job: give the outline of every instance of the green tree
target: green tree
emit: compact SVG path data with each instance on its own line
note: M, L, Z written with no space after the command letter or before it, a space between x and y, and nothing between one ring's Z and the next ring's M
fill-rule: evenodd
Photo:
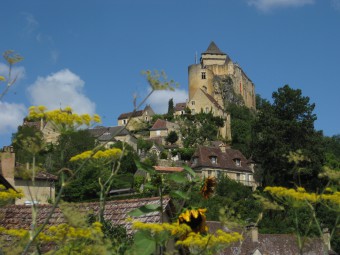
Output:
M251 146L253 134L252 126L255 119L255 113L246 106L239 106L235 104L229 104L227 110L231 116L231 123L232 143L232 147L239 150L247 157L251 157Z
M120 165L121 163L120 168L119 174L124 174L128 173L133 174L137 171L137 167L135 163L136 160L139 160L139 158L133 147L126 143L124 143L120 141L119 141L112 145L112 147L121 149L123 151L124 149L124 156L121 158Z
M174 116L174 110L175 112L173 98L171 98L168 102L168 109L167 116L168 120L172 120Z
M178 140L178 136L176 132L174 131L170 131L168 135L165 140L169 143L172 144L176 143Z
M273 99L273 103L264 103L259 113L254 125L254 132L253 151L255 161L260 162L263 173L263 186L270 186L274 185L287 186L294 186L294 184L301 184L307 188L317 189L321 184L318 175L321 171L324 159L324 155L322 147L322 132L317 132L314 128L314 123L316 116L313 112L315 105L309 102L309 97L303 96L301 90L290 88L287 84L272 95ZM297 165L295 161L289 157L295 154L299 154L304 159Z
M46 158L45 167L50 171L55 173L59 171L62 167L72 168L74 164L70 162L70 158L85 151L93 149L96 145L95 138L90 134L88 130L77 130L75 131L71 131L64 133L59 136L56 144L51 146L51 153Z
M16 154L16 161L22 164L29 163L31 163L32 159L32 152L31 154L30 149L27 145L27 141L28 143L30 139L36 145L40 147L41 148L45 147L44 145L44 141L42 132L36 128L30 126L24 125L18 127L18 131L12 135L12 145ZM40 164L44 163L44 157L46 153L46 150L39 150L36 154L36 163Z

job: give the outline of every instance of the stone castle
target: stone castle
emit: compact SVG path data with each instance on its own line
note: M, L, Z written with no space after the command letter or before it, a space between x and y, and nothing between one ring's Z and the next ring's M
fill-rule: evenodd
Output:
M216 116L222 116L225 120L225 126L220 129L220 135L227 140L231 140L230 116L226 110L227 106L230 102L245 106L251 109L256 109L255 94L255 87L253 83L238 64L233 62L228 55L221 51L214 42L211 42L207 50L201 54L200 63L191 64L188 68L188 82L189 98L186 106L190 109L192 114L203 112L211 112Z

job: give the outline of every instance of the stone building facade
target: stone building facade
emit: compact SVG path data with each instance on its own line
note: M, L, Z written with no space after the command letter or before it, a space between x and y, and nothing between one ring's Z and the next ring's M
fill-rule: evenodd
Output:
M211 111L214 115L224 118L225 122L225 126L220 131L220 135L227 140L231 141L230 115L225 111L228 102L236 102L254 110L256 108L255 95L255 86L239 65L231 60L228 55L221 51L214 42L211 42L207 50L201 54L200 63L196 63L188 67L188 83L189 97L187 105L193 115L202 111L207 112Z

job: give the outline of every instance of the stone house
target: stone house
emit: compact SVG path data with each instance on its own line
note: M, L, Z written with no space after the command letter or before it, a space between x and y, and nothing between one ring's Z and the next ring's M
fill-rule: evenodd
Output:
M123 126L107 127L102 126L98 126L88 130L92 136L96 138L97 142L105 146L105 148L110 148L110 146L118 141L120 141L128 144L133 147L136 152L137 150L137 138Z
M0 172L0 181L4 179L7 181L7 185L3 180L2 184L7 188L11 188L15 190L22 190L24 194L24 197L20 199L16 199L15 204L29 204L33 203L44 204L48 204L49 201L54 200L55 196L55 183L58 179L58 177L44 171L38 171L35 176L34 183L31 178L27 179L17 175L16 173L16 169L18 166L15 162L15 154L12 147L4 147L1 153ZM9 182L12 187L7 187Z
M177 103L174 108L174 114L175 116L179 116L185 114L186 111L187 103Z
M192 157L191 164L192 169L203 177L207 177L211 176L217 178L223 175L231 179L239 182L247 186L252 186L250 187L256 188L257 185L253 178L254 173L251 166L249 162L245 157L240 151L233 149L229 148L224 144L222 143L218 146L198 146L198 147Z
M125 127L129 130L134 130L138 129L138 124L147 123L151 120L153 115L155 115L155 113L151 107L150 105L146 105L146 107L142 110L137 111L133 112L123 113L118 117L118 126L123 126L127 125L129 119L131 116L131 120L130 123Z
M168 135L171 131L175 131L177 134L179 138L178 142L176 143L180 143L180 134L179 129L180 129L178 124L164 120L160 119L157 119L153 126L150 129L150 139L159 138L159 136L162 140L162 144L166 144L166 142L165 140Z
M43 120L39 121L29 121L26 119L24 119L24 121L23 126L27 126L36 128L36 129L41 131L43 135L43 137L46 143L56 143L60 134L60 133L56 128L51 122L47 122Z

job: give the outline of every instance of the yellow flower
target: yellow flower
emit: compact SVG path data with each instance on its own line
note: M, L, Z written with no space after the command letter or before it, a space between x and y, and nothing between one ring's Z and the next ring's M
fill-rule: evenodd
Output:
M203 233L207 232L208 229L206 225L206 217L205 215L206 209L185 209L187 210L180 214L178 220L180 225L181 224L185 224L191 227L192 231L197 232Z

